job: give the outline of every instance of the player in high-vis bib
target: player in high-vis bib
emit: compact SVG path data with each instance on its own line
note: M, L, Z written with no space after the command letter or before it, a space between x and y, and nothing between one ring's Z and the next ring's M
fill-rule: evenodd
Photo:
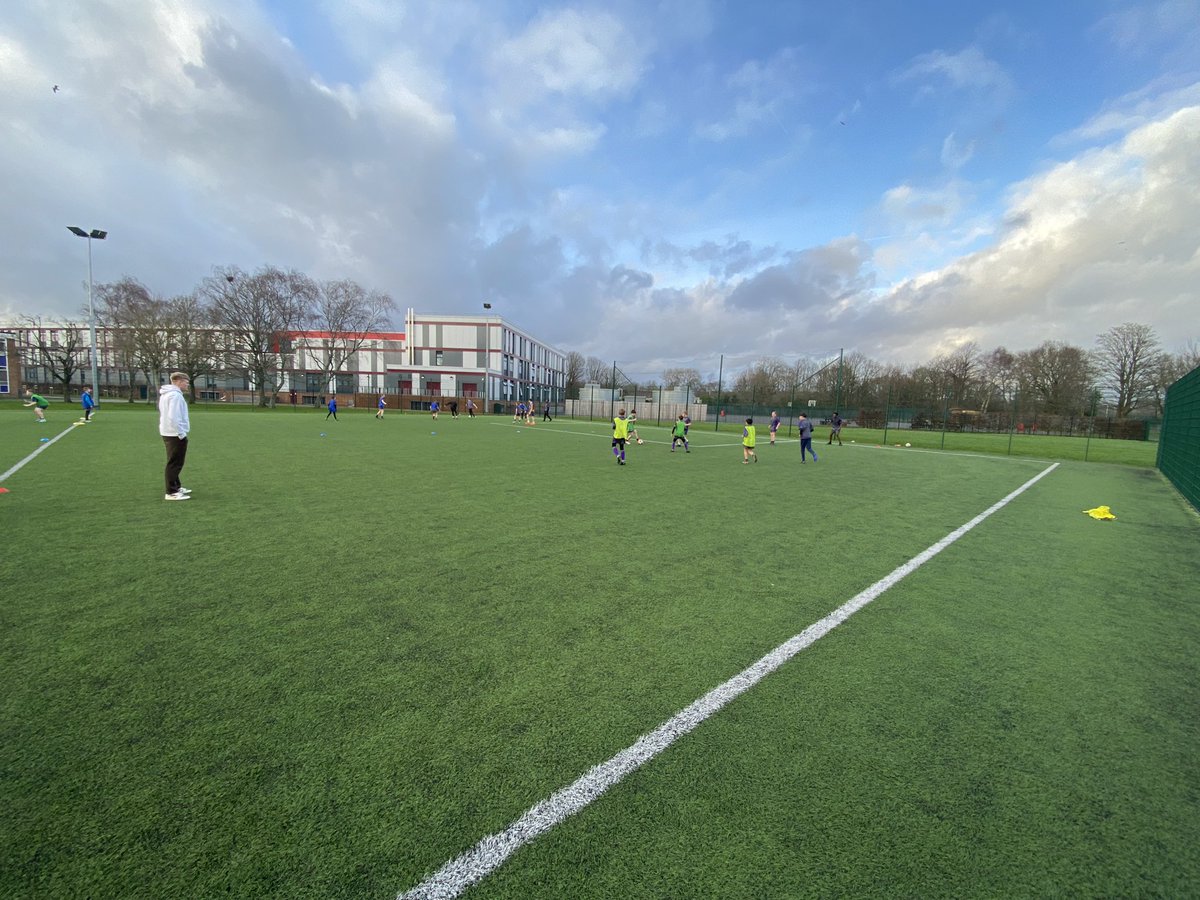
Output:
M755 450L756 436L756 427L754 426L752 417L747 417L745 421L745 425L743 433L743 464L748 464L752 457L755 463L758 460Z
M618 465L625 465L625 444L628 437L629 424L626 418L626 412L623 408L618 411L618 415L613 420L612 452L617 458Z

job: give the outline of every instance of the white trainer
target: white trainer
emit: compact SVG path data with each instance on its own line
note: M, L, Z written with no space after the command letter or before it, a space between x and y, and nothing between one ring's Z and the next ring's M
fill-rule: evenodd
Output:
M190 500L190 496L184 493L181 492L177 493L166 493L163 500L174 501Z

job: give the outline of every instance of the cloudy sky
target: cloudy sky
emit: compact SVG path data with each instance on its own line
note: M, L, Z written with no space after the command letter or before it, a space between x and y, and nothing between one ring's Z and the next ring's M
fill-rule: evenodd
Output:
M737 367L759 358L833 355L843 346L888 362L915 363L969 341L1021 351L1051 338L1091 347L1096 334L1126 320L1151 324L1171 350L1200 334L1200 0L976 3L878 0L605 0L591 4L508 0L119 0L22 0L0 10L0 321L24 314L77 317L86 300L87 249L65 226L107 229L110 239L93 247L97 283L131 274L163 297L188 292L216 265L293 267L319 278L351 278L423 313L479 313L485 300L508 320L560 348L615 361L633 377L656 377L666 366Z

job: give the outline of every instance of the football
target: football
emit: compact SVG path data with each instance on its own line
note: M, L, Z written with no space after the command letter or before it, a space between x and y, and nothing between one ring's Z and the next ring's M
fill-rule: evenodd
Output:
M644 439L638 438L636 442L638 445L644 444Z

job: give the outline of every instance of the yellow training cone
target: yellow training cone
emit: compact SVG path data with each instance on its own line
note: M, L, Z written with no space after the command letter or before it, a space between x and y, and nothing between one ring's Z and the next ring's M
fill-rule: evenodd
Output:
M1103 505L1095 508L1082 511L1097 520L1115 520L1116 516L1111 511L1110 507Z

